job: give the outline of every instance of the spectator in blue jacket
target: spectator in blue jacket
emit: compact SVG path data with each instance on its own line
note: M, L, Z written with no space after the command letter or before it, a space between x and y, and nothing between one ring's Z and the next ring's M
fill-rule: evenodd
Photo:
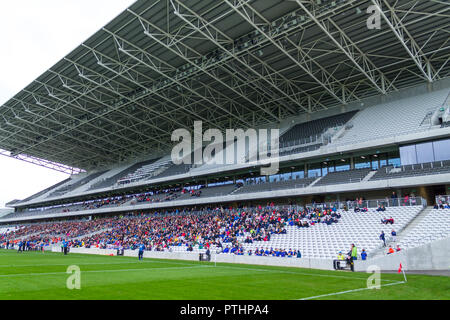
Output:
M382 240L383 242L383 246L386 247L386 244L384 231L382 231L379 237L381 241Z
M368 259L367 258L367 251L366 253L365 249L362 249L361 255L361 259L364 260Z
M392 230L391 235L394 242L396 241L396 238L397 234L395 230Z

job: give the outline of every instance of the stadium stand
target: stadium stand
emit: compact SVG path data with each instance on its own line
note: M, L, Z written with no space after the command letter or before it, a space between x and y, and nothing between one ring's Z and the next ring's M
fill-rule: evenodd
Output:
M65 194L87 183L105 173L107 171L98 171L100 172L93 173L88 175L83 178L77 179L72 183L68 185L65 185L57 189L49 194L47 198L58 196Z
M168 165L167 169L158 174L151 178L157 179L175 175L182 174L189 172L192 166L188 164L184 164L176 165L171 162Z
M419 218L410 225L407 230L396 239L392 244L406 250L412 248L420 246L442 239L450 237L450 209L433 209L431 206L424 210L424 211Z
M286 235L274 235L270 241L243 245L245 250L255 250L257 247L261 249L278 248L289 250L294 248L301 251L303 257L323 259L332 259L336 257L339 251L346 253L350 250L351 244L355 244L359 250L365 249L369 255L376 250L382 245L378 237L382 230L388 235L393 227L389 226L380 224L380 220L382 216L394 217L396 231L402 230L422 209L421 205L411 207L389 208L381 215L375 209L371 209L367 212L352 212L338 211L342 217L337 224L327 225L323 223L318 223L308 228L299 228L295 226L287 226L287 231Z
M430 93L418 95L389 102L365 108L359 112L349 124L351 124L351 128L343 133L336 142L336 144L347 144L364 141L372 140L389 136L404 134L410 132L423 131L429 129L420 127L422 120L426 114L425 110L431 106L437 109L441 107L448 95L448 88Z
M19 229L19 227L15 226L13 227L1 227L0 230L0 236L6 236L8 233L13 232Z
M133 182L137 182L143 180L148 180L156 178L160 178L178 174L189 172L190 165L174 165L171 161L169 156L165 156L157 160L151 160L137 163L118 173L97 183L92 185L88 190L92 190L110 187L116 184L119 185L125 185Z
M263 248L263 255L293 257L300 251L302 258L334 259L339 251L347 253L352 243L368 252L369 259L385 251L378 234L383 230L389 244L392 227L398 232L397 243L406 249L449 237L449 208L437 209L426 208L427 202L450 188L450 107L447 21L441 17L448 5L442 1L394 1L382 19L408 22L376 33L365 28L367 16L361 13L363 5L372 5L374 1L255 1L244 7L237 1L155 1L137 0L132 6L4 104L0 125L6 131L0 140L0 154L20 159L25 157L37 164L71 174L70 178L25 199L8 203L13 212L0 217L0 240L28 239L35 245L43 242L56 246L68 238L72 247L125 248L134 250L141 241L152 251L203 252L206 247L221 254L249 255ZM260 163L175 165L171 158L172 136L177 127L190 133L201 119L202 133L215 128L223 135L227 129L280 129L279 172L269 175L262 172ZM246 155L234 155L236 160L249 159L259 146L248 146ZM349 200L357 196L369 199L359 203ZM391 217L396 221L392 226L381 221ZM420 15L408 11L410 2Z
M314 186L331 185L346 183L352 183L361 182L369 173L372 169L363 168L365 169L356 169L352 170L342 171L333 172L329 173L320 179Z
M322 124L326 125L324 130L336 128L335 124L341 126L333 139L327 141L329 149L355 142L349 136L358 136L358 141L365 139L364 134L370 136L369 141L386 135L386 127L396 127L392 124L395 120L399 131L404 127L417 129L423 121L414 110L420 110L427 107L428 113L434 108L430 108L428 104L439 105L440 101L448 95L448 90L445 89L419 95L417 99L409 98L404 98L381 104L368 107L359 111L348 112L341 115L322 118L296 125L283 134L282 139L287 146L280 148L280 156L297 154L320 149L323 145L323 141L318 143L314 142L298 146L295 139L299 137L306 137L313 133L322 132L318 129ZM107 171L103 170L90 174L75 176L61 183L27 199L13 203L17 206L28 201L33 203L44 197L51 200L70 195L78 195L82 196L85 191L106 190L115 190L135 185L131 182L142 185L155 179L169 181L171 176L189 173L193 176L199 174L208 169L219 172L226 169L226 165L210 165L206 164L195 167L191 165L175 165L170 160L170 156L167 155L161 158L143 161L137 163L113 167ZM410 171L407 167L395 168L385 165L376 172L370 179L370 181L444 173L448 172L448 160L414 165ZM361 181L364 177L364 171L352 170L348 172L336 173L329 173L318 182L317 186ZM360 135L356 130L362 130L366 128L371 128L381 134L364 133ZM386 110L391 110L390 123L385 122ZM405 106L411 106L411 112L405 113ZM411 127L411 119L415 119L415 125ZM378 113L382 113L382 118L374 115ZM244 187L239 193L246 191ZM392 109L394 105L400 108ZM418 128L422 131L428 128ZM95 198L94 193L90 193Z
M148 197L147 203L162 202L175 200L185 200L190 199L194 196L204 198L229 195L238 195L268 191L272 191L288 189L299 189L306 188L310 186L322 186L339 185L362 182L366 180L371 181L376 181L400 178L450 173L450 161L441 161L437 162L405 166L401 166L397 168L390 166L383 167L378 170L373 170L369 168L331 172L324 176L320 177L313 177L298 179L283 179L279 178L272 182L265 182L259 181L257 184L250 180L241 186L233 184L223 186L207 187L199 184L190 192L183 192L181 186L177 189L162 189L156 187L146 193ZM30 217L43 215L51 213L59 213L80 211L90 209L97 209L112 206L114 202L118 206L125 206L133 204L132 197L139 197L139 193L128 192L128 193L113 197L104 197L100 199L95 199L79 203L68 203L54 207L40 207L27 210L21 210L7 215L0 218L0 221L17 217ZM172 166L180 170L187 170L191 165ZM87 203L93 204L89 207Z
M39 215L44 215L54 213L61 213L103 208L115 206L120 206L131 205L142 202L147 202L151 203L156 202L162 202L174 200L185 200L194 196L203 198L210 197L227 195L234 191L237 188L235 184L227 184L229 185L210 186L212 187L198 186L202 188L193 189L191 193L187 190L184 190L180 187L161 190L155 190L142 194L131 194L87 201L80 203L71 203L48 208L46 207L38 208L34 208L27 210L15 212L4 216L2 219L8 219L16 217L39 217Z
M301 153L313 151L317 150L324 144L322 143L317 143L319 144L314 144L306 146L294 147L286 147L281 150L280 148L279 152L279 156L283 156Z
M169 162L169 159L165 157L158 159L154 159L147 161L138 163L129 168L126 172L122 172L123 177L117 180L117 184L121 185L122 184L126 184L139 181L148 177L156 170L161 166L163 166Z
M93 200L82 202L72 203L60 205L49 207L33 208L25 210L14 212L4 216L3 219L7 219L17 217L39 217L40 215L44 215L54 213L60 213L73 212L92 209L96 209L130 204L133 198L133 195L128 195L124 196L112 197L106 198Z
M374 181L377 180L394 179L399 178L419 176L441 174L450 173L450 160L440 161L429 163L425 163L413 165L408 165L395 168L392 166L387 166L382 168L375 173L370 179Z
M347 209L327 209L292 207L279 207L271 206L236 209L220 208L181 212L166 212L161 215L149 214L128 215L123 217L110 217L93 220L31 224L17 231L4 236L2 242L7 238L11 240L24 237L37 243L43 241L47 243L58 242L62 239L72 239L72 246L85 246L116 247L120 245L126 248L134 248L143 241L150 250L186 252L190 246L197 253L206 246L214 250L224 251L228 247L233 254L248 254L257 248L267 250L300 250L302 257L325 259L333 259L338 252L348 250L351 244L355 244L360 250L364 248L369 254L383 246L378 237L381 229L388 235L393 227L400 233L423 209L422 205L387 207L384 212L379 212L374 208L369 208L367 212L357 212ZM394 224L381 224L383 217L393 217Z
M173 189L165 190L148 193L134 196L132 202L131 200L130 204L133 205L145 202L151 203L160 202L164 202L174 200L180 197L181 188L175 188Z
M276 190L287 189L298 188L302 188L306 187L316 180L318 178L312 177L314 178L292 179L286 181L266 182L246 184L236 190L233 194L240 194L245 193L260 192Z
M88 190L92 190L110 187L116 184L118 180L124 177L138 169L141 166L151 162L152 160L149 161L139 162L138 163L130 164L111 169L110 171L110 175L104 179L101 180L93 184Z
M213 197L227 195L231 193L236 189L236 185L234 184L229 184L227 185L220 185L218 186L206 187L198 190L201 191L201 192L199 196L204 197Z
M340 127L345 125L358 111L350 111L352 112L343 113L338 115L315 120L302 123L296 125L291 128L280 137L280 148L284 147L293 146L309 143L316 141L321 140L323 133L332 128Z

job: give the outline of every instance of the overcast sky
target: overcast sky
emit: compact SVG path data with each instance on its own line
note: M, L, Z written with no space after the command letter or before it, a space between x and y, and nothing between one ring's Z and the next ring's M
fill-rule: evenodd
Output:
M15 0L9 1L1 0L0 8L0 106L25 87L97 31L132 4L136 0ZM5 203L15 199L23 199L68 177L68 175L11 158L0 156L0 208L4 207Z

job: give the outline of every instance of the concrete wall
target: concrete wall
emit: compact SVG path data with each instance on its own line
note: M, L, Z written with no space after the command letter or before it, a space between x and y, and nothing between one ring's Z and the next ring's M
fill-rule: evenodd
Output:
M401 262L404 269L409 271L420 270L450 270L450 238L446 238L426 245L377 258L364 261L359 260L355 262L355 271L365 272L369 266L375 265L384 271L397 270ZM257 265L278 266L328 270L333 270L333 264L332 259L286 258L247 256L242 256L227 254L220 254L216 255L212 254L211 261L231 263ZM179 252L168 252L146 251L144 257L149 258L175 260L198 261L199 253ZM70 253L106 255L116 254L116 250L112 249L82 248L71 248ZM139 251L135 250L124 250L124 256L133 257L137 257ZM52 252L61 252L60 246L53 246Z
M383 270L398 270L400 263L405 270L413 271L416 270L450 270L450 238L436 241L422 246L401 251L400 252L365 261L357 261L355 264L355 271L366 271L367 267L371 265L377 265Z
M264 257L252 256L240 256L228 254L219 254L215 256L212 254L211 262L212 261L228 263L249 264L258 265L281 266L292 267L309 268L327 270L332 270L332 260L328 259L289 258ZM146 251L144 253L144 257L149 258L175 260L198 261L199 257L199 253L179 252L168 252ZM117 250L112 249L82 248L71 248L69 253L108 255L112 254L116 255ZM124 256L133 257L138 257L138 250L124 250ZM53 252L61 252L61 246L54 246L52 249Z

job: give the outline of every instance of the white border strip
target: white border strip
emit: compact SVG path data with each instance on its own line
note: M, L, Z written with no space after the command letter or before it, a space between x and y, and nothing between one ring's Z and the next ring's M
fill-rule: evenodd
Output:
M354 289L350 290L332 293L309 297L298 299L296 300L310 300L323 297L338 295L344 294L348 293L361 291L375 289L373 288L366 288L368 287L364 288ZM403 284L406 282L402 281L400 282L398 282L386 284L380 285L383 286L390 286L394 285Z
M284 273L296 275L299 275L315 277L323 277L340 278L358 280L367 280L367 278L356 277L350 276L341 275L323 274L318 274L302 272L298 272L285 270L271 269L252 268L233 266L226 266L220 265L216 267L219 267L224 268L241 269L255 271L260 271L276 273ZM397 280L383 279L380 280L382 281L393 282L397 282ZM285 266L280 266L280 267L285 268L290 268ZM321 271L318 269L311 269L313 270L317 270ZM269 266L272 267L277 267L275 266ZM303 268L298 268L301 269L305 269Z
M182 269L203 268L207 268L211 266L203 266L199 265L201 266L182 267L178 267L156 268L147 268L125 269L119 269L99 270L95 270L81 271L81 273L85 273L112 272L127 272L149 270L156 270L160 271L163 270ZM67 274L67 272L63 271L65 272L60 272L38 273L32 273L14 274L0 275L0 277L4 277L31 276L50 275Z

